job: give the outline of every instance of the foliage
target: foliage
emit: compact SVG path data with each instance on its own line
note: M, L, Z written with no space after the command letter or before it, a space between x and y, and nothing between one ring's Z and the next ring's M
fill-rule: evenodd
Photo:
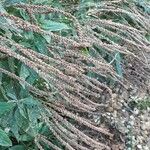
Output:
M105 109L112 100L114 92L111 87L116 84L122 86L125 91L137 87L147 90L149 83L149 71L147 54L149 53L150 44L148 40L150 32L150 23L148 6L143 3L136 2L113 1L101 1L91 0L71 1L68 9L69 1L49 0L37 0L33 1L27 0L3 0L0 4L0 102L0 149L4 150L7 149L11 150L40 149L40 150L53 149L57 150L64 149L74 150L77 149L85 150L94 148L101 149L110 149L113 135L109 130L107 125L102 127L94 121L94 117L100 116L100 110ZM84 129L88 131L90 134L86 133ZM103 138L108 140L102 140Z
M142 110L144 110L145 109L146 111L146 108L150 107L150 102L148 98L147 100L143 100L143 101L138 103L137 106L139 108Z

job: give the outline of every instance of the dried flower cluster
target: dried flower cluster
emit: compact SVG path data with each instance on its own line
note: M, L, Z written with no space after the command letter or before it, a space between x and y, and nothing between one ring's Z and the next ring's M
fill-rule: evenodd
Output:
M1 72L20 82L25 84L27 89L35 96L40 97L40 99L47 112L42 114L42 118L56 138L69 150L73 150L77 149L86 150L95 148L98 149L111 149L109 145L104 144L93 137L88 135L80 130L80 126L86 127L91 130L99 132L103 136L107 136L110 141L113 136L110 131L89 120L89 115L93 115L97 113L99 109L106 107L113 97L113 93L110 85L100 81L99 78L93 78L88 76L88 73L92 73L107 80L108 79L112 79L115 83L123 86L125 90L132 86L138 82L140 86L147 88L149 84L149 78L150 74L149 65L149 61L146 55L150 49L150 42L145 38L145 34L150 32L150 18L147 14L143 14L142 11L136 9L136 7L129 6L127 11L121 8L121 1L109 1L101 8L97 8L87 13L97 19L90 19L80 22L73 15L49 6L20 4L14 5L14 7L26 10L30 17L30 21L28 22L18 17L5 13L0 13L0 17L2 17L10 19L12 24L25 31L37 32L38 34L50 36L52 40L51 44L47 44L48 51L52 55L47 55L39 53L31 49L27 48L4 36L0 36L0 52L8 57L12 57L23 63L37 73L45 85L44 89L38 89L13 73L1 68L0 71ZM51 13L59 13L69 18L74 24L77 33L77 37L64 37L61 35L51 32L43 31L35 22L34 14L48 14ZM101 56L99 51L104 49L108 56L118 52L123 55L124 59L127 62L122 61L121 64L123 71L123 78L118 75L112 65ZM125 24L113 22L113 20L98 19L97 18L105 13L107 16L110 13L117 15L121 13L126 16L131 18L135 27L132 27L129 23ZM60 150L60 148L55 145L44 136L42 135L38 135L35 142L39 149L43 150L41 142L46 144L50 147L56 150ZM87 49L95 54L95 56L86 55L82 53L82 49ZM120 40L115 41L111 40L115 37ZM133 78L133 74L139 75L137 78ZM70 123L70 119L74 120L75 124ZM102 94L105 98L105 100L102 99ZM83 113L88 115L82 116ZM130 73L129 67L132 69Z

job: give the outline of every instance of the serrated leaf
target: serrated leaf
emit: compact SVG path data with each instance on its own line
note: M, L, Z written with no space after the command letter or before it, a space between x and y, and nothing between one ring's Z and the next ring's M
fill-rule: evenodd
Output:
M3 146L12 146L12 143L7 134L1 129L0 130L0 145Z

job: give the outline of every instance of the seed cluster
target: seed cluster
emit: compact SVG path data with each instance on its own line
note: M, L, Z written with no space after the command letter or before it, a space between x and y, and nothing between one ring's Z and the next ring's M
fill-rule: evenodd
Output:
M150 20L147 15L142 15L135 7L129 8L128 11L121 8L116 8L122 1L112 1L112 4L110 1L103 6L103 8L99 8L89 13L98 16L103 12L107 13L110 12L115 14L120 13L130 16L138 27L133 27L127 24L125 25L108 20L102 19L93 19L79 23L78 19L69 13L63 11L52 7L39 5L16 4L14 7L26 10L30 17L30 21L26 21L18 17L5 13L0 13L0 17L9 18L13 24L21 30L34 32L43 35L49 36L54 40L49 44L47 44L47 49L52 56L39 53L20 44L6 37L0 36L0 52L21 62L36 72L43 81L46 87L41 90L31 85L22 78L0 67L0 72L1 72L18 81L25 84L26 88L35 96L43 97L40 99L48 114L41 114L43 120L47 125L53 134L67 149L72 150L78 149L85 150L96 148L97 149L110 149L110 145L107 145L87 135L78 128L79 125L84 126L104 135L111 139L113 135L109 130L94 123L89 120L89 115L91 116L101 108L106 108L113 99L113 92L109 84L100 81L99 78L89 77L88 72L104 78L107 82L108 77L116 84L118 84L126 90L132 86L133 88L138 81L138 85L147 89L149 83L150 71L148 66L149 62L143 55L150 51L150 42L145 38L145 34L150 31ZM40 28L36 23L34 14L48 14L50 13L58 13L70 18L76 28L77 37L64 37L55 33L46 31ZM116 51L123 55L128 65L123 62L121 62L124 78L121 78L116 72L112 65L103 58L96 49L104 49L108 55L112 56ZM44 150L39 142L44 142L49 146L56 150L60 150L60 148L47 139L44 135L38 135L35 140L37 146L40 150ZM82 49L87 49L95 53L97 56L86 55L82 53ZM135 66L141 70L132 70L132 74L128 68L131 63L131 69ZM110 37L117 37L120 42L113 41ZM132 78L134 73L140 75L136 78ZM69 120L69 118L75 121L73 125ZM88 114L85 116L79 115L83 113ZM137 79L142 78L142 82Z

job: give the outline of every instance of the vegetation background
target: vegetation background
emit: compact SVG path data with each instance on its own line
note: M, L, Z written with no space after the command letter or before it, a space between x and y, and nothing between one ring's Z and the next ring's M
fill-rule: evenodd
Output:
M103 115L107 110L114 109L114 100L121 99L127 102L131 110L135 105L140 109L145 109L150 106L149 99L138 103L134 101L130 102L131 96L143 97L149 94L150 68L149 69L150 57L150 4L148 0L33 0L1 0L0 3L0 150L46 150L50 149L59 150L65 149L72 150L80 149L85 150L115 149L111 145L115 145L117 149L125 149L128 147L132 149L132 145L126 146L126 136L107 118Z

